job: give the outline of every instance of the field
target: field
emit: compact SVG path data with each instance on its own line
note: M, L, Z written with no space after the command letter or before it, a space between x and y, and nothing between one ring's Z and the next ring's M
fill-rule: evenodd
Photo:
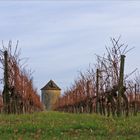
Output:
M58 140L56 139L65 140L77 139L80 140L140 140L140 114L137 115L139 116L126 118L124 117L120 118L104 117L99 115L93 114L92 115L88 114L73 114L54 112L40 112L42 113L38 113L19 115L0 115L0 140Z

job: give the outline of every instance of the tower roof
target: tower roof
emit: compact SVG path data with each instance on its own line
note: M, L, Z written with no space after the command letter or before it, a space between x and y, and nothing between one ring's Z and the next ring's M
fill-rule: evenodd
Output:
M40 89L42 90L61 90L55 83L53 80L51 80L42 88Z

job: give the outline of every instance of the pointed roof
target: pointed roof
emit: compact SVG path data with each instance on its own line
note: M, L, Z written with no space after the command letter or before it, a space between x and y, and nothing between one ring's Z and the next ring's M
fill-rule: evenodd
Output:
M42 88L40 89L42 90L61 90L55 83L53 80L51 80Z

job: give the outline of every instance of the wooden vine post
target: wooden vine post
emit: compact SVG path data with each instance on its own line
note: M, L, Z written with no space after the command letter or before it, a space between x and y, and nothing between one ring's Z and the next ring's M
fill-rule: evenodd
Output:
M8 73L8 55L7 51L4 51L4 84L3 97L4 109L4 113L10 113L10 101L9 88Z
M99 69L97 69L96 72L96 98L97 96L96 101L96 113L100 112L99 111Z
M124 77L124 69L125 59L125 55L121 55L121 59L120 62L121 60L120 65L120 74L119 79L118 92L117 108L117 115L118 117L121 116L122 113L121 108L121 97L123 96L124 92L124 83L123 85Z
M137 85L135 84L134 86L135 90L135 94L134 107L134 114L136 117L137 113Z

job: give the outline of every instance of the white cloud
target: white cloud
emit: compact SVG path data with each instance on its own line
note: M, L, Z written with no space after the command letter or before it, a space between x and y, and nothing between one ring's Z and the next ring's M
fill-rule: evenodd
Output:
M139 15L140 9L138 2L82 2L77 2L20 2L1 2L0 11L0 20L1 18L0 27L0 39L6 41L10 39L17 40L21 40L19 45L22 49L22 53L24 57L30 57L29 66L36 70L35 77L36 84L39 88L44 83L45 79L49 80L52 76L57 82L57 79L62 87L67 86L70 84L77 73L77 71L82 69L90 63L95 62L94 53L103 54L105 50L103 46L108 45L109 37L113 36L117 36L117 37L121 34L124 41L133 46L139 47L140 21ZM138 62L139 56L139 48L137 48L137 52L135 52L135 56L130 55L130 57L128 60L132 62L133 67L135 67L133 61ZM137 67L140 67L140 65L136 64ZM67 78L69 82L65 82Z

